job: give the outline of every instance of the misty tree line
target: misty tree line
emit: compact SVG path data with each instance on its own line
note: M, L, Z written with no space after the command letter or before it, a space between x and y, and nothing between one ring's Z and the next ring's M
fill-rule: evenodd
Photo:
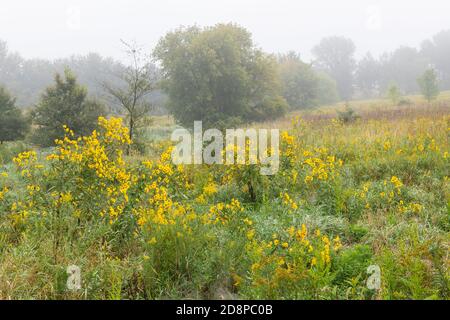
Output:
M380 57L374 57L370 52L358 60L354 57L356 48L352 40L341 37L331 37L323 39L312 51L314 58L312 63L300 65L300 56L294 53L289 53L279 60L286 62L286 57L294 58L290 65L297 64L295 68L299 73L304 73L304 78L298 80L302 86L295 89L304 101L299 107L308 107L314 105L353 98L380 97L385 95L390 85L396 84L404 94L418 93L420 89L416 80L429 67L435 68L438 73L441 89L450 89L450 29L438 33L428 40L423 41L419 49L411 47L403 46L392 52L382 54ZM8 89L17 99L17 104L21 107L29 107L35 104L43 90L52 83L55 73L62 73L67 66L76 74L80 83L88 87L90 95L103 99L105 95L102 84L105 80L114 81L115 75L123 73L125 68L123 64L111 58L103 57L96 53L51 61L42 59L25 59L18 54L9 50L6 43L0 40L0 84ZM281 64L281 76L288 80L293 78L292 71L288 66ZM159 94L155 94L154 103L163 108L164 100ZM338 98L333 90L332 81L336 82ZM319 84L310 90L315 79ZM313 90L318 90L321 96L314 94ZM316 75L311 75L310 68Z
M325 37L313 50L314 59L310 64L302 61L301 56L294 52L276 55L267 54L255 45L249 31L235 24L220 24L210 27L195 27L180 28L165 35L159 42L150 56L137 46L124 43L130 60L128 65L101 56L95 53L52 61L37 59L25 59L16 53L9 52L5 42L0 42L0 86L5 88L0 89L0 142L24 138L32 121L34 125L32 141L45 146L63 134L62 125L66 124L80 134L91 131L99 115L114 113L124 115L132 137L139 127L145 125L146 115L169 111L183 126L191 126L194 120L203 120L205 125L223 128L256 121L270 120L283 115L290 109L302 109L358 97L385 97L389 94L393 99L403 94L416 93L421 89L430 101L436 94L438 81L442 89L450 89L450 31L443 31L423 43L420 49L404 47L376 58L368 54L358 61L355 57L355 45L351 40L341 37ZM18 111L19 107L27 109L26 115Z
M313 64L316 69L325 71L336 80L341 99L385 97L387 92L391 86L396 85L402 94L413 94L421 91L419 78L427 71L431 69L435 71L440 84L440 88L444 90L450 89L450 30L438 32L429 40L423 41L419 49L406 46L402 46L392 52L386 53L377 58L369 52L358 61L354 58L356 48L352 40L341 37L331 37L323 39L313 50L315 58Z
M382 55L376 60L369 52L355 65L354 72L354 85L356 93L363 97L376 97L384 94L389 87L393 84L397 85L404 94L411 94L420 92L420 82L417 81L428 69L434 69L439 80L441 90L450 90L450 30L445 30L438 33L428 40L423 41L419 49L411 47L403 46L390 53L386 53Z
M91 97L106 101L107 99L103 85L107 81L118 85L122 84L120 76L125 72L126 68L124 64L109 57L103 57L96 53L90 53L86 55L75 55L68 58L58 59L53 61L42 59L25 59L15 52L11 52L8 48L7 43L0 39L0 85L6 88L17 100L17 105L21 108L29 108L34 106L38 101L41 95L48 86L52 85L56 73L63 74L66 68L70 69L76 76L78 81L83 85L87 87ZM154 91L151 100L157 107L163 107L163 98L161 91ZM158 109L154 111L162 111Z

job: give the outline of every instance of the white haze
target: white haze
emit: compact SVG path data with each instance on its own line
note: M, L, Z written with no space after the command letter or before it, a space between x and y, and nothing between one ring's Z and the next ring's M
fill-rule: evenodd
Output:
M369 51L376 55L393 50L401 45L418 47L421 41L444 29L450 29L450 2L446 0L429 0L425 1L409 0L313 0L309 1L283 0L160 0L156 1L140 0L1 0L0 9L0 39L7 41L10 50L18 52L26 58L43 58L52 59L91 52L122 59L123 55L120 39L138 41L150 50L165 33L182 25L213 25L220 22L235 22L250 30L257 45L269 52L285 52L291 50L299 51L306 60L310 58L310 49L325 36L338 35L349 37L355 42L359 56Z

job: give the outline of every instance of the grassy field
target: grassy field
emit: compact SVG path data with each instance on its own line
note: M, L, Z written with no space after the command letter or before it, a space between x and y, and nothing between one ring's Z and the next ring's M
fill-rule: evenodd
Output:
M359 116L346 124L339 120L335 110L345 110L345 104L323 107L307 112L295 112L275 122L254 124L254 128L282 128L280 172L273 176L260 176L258 166L174 166L170 160L170 143L166 141L175 125L169 117L161 117L142 135L148 156L124 157L122 150L129 141L119 119L100 119L98 133L77 141L67 129L67 137L53 150L38 150L22 153L11 162L11 150L23 151L24 146L6 145L0 147L4 159L0 168L0 299L169 299L173 298L242 299L446 299L450 298L449 273L450 216L448 143L450 128L450 93L445 93L430 106L418 97L409 97L410 105L395 107L382 100L349 102ZM68 265L77 265L81 271L81 290L68 290ZM369 266L379 266L381 281L379 290L368 287L371 277L367 272Z

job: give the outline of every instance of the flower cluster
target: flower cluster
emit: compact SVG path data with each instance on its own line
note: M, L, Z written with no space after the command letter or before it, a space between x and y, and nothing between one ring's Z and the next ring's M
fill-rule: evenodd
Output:
M320 231L316 230L312 235L309 234L307 226L303 223L300 228L292 226L285 231L282 235L274 234L270 241L259 241L255 238L247 244L247 249L251 258L251 266L247 277L234 276L238 280L236 284L239 288L250 284L250 290L256 290L259 292L264 292L264 296L271 295L277 296L293 286L314 286L315 276L318 273L325 274L330 272L331 259L332 255L339 251L342 246L339 236L337 236L331 241L327 235L322 236Z

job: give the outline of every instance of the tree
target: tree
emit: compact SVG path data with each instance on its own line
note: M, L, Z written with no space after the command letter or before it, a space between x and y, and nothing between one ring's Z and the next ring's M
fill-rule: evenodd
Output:
M0 86L0 144L6 141L14 141L19 140L24 138L29 128L29 123L23 115L21 111L16 107L15 103L15 99L11 97L7 90Z
M368 52L358 63L355 76L355 82L357 87L361 92L363 96L368 97L372 97L377 95L379 87L380 77L380 65L378 61Z
M265 54L254 46L249 32L245 29L234 24L219 24L212 27L203 28L196 27L182 28L168 34L160 40L154 51L154 57L161 62L162 72L162 87L167 93L169 97L168 106L178 122L185 126L192 127L194 120L202 120L204 126L226 127L243 122L272 119L284 114L287 108L287 104L284 99L280 97L279 79L277 73L277 66L274 58Z
M396 84L391 84L388 89L387 94L388 98L390 99L393 104L393 105L397 105L399 102L401 98L401 94L399 89Z
M445 30L440 32L433 36L432 40L430 40L423 42L421 52L436 68L442 78L441 85L443 85L446 89L450 89L450 58L449 60L450 52L450 30Z
M380 63L380 69L383 75L382 82L382 88L384 93L392 82L396 83L400 90L406 94L416 93L419 89L416 80L427 68L427 64L425 58L414 48L404 46L397 49L393 53L382 55Z
M20 97L22 94L21 90L20 79L22 75L22 68L24 61L17 53L10 52L7 45L4 41L0 40L0 84L3 84L8 87L9 92L17 98L17 102L21 107L23 105Z
M61 139L64 135L63 125L67 125L78 136L90 134L95 128L99 116L105 115L105 107L100 103L87 97L87 92L86 88L79 85L75 76L68 68L64 73L64 79L58 72L55 77L55 85L47 88L35 110L32 113L34 124L38 126L33 137L33 141L43 146L51 146L55 139Z
M333 104L339 101L340 99L337 87L336 81L327 74L323 72L317 72L318 82L318 86L317 95L318 93L317 102L318 105L324 105Z
M154 90L154 83L156 79L156 71L154 66L144 55L141 48L134 44L129 44L123 41L122 42L126 47L126 51L131 61L130 65L118 76L124 85L118 86L111 85L110 83L104 82L104 88L113 100L125 113L128 124L129 132L129 136L132 141L135 136L136 129L140 127L152 108L152 105L147 98L150 93ZM127 153L130 154L130 147L128 147Z
M336 81L339 94L343 99L347 100L351 98L353 90L353 75L355 67L355 58L354 60L355 46L351 39L334 36L332 37L324 38L318 45L314 47L312 51L316 58L315 64L317 68L326 72Z
M282 94L290 106L290 107L295 109L308 108L317 105L319 93L319 79L311 66L301 61L300 57L295 53L291 52L287 54L279 56L278 60L279 62L279 69L282 86Z
M436 98L439 94L439 88L438 81L436 73L434 69L427 69L422 76L418 78L418 83L421 89L421 91L425 98L429 103Z

